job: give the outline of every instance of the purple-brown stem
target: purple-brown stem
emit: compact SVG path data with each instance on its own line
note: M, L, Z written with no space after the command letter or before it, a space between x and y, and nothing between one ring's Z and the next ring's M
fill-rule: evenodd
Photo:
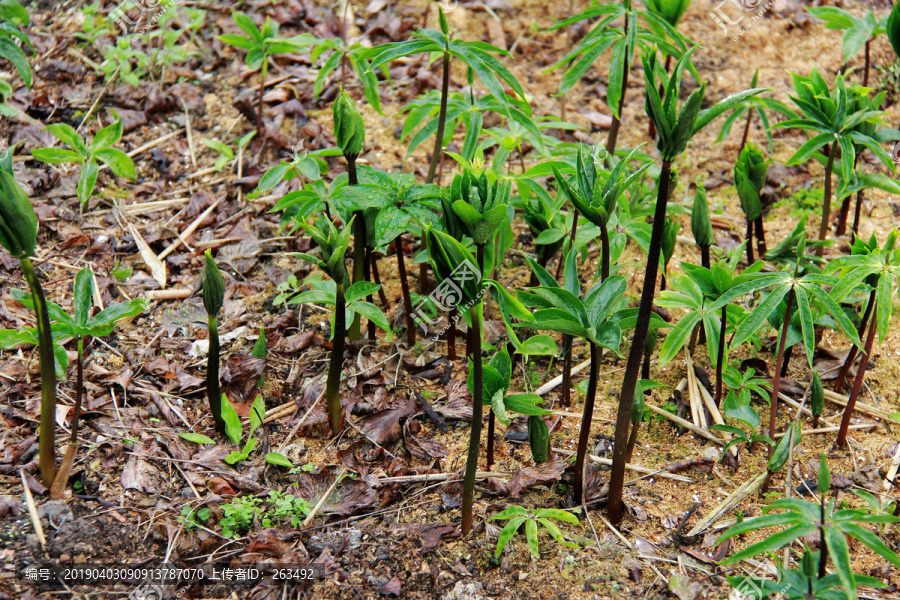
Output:
M861 358L860 363L842 419L835 446L842 447L846 446L849 425L862 385L867 368L869 359L874 341L874 335L877 329L877 319L872 318L869 323L864 352Z
M717 354L716 375L716 388L715 403L716 407L720 407L723 389L723 379L722 375L723 369L725 341L727 318L727 305L723 305L721 309L721 320L719 340L719 345Z
M583 488L585 460L590 433L598 378L599 354L596 344L590 341L590 375L584 408L576 455L575 472L574 499L575 505L580 505L583 500ZM623 450L627 444L627 440L623 445Z
M847 357L839 373L835 386L839 392L843 387L845 379L856 357L858 350L857 346L853 345L850 349ZM876 289L873 289L870 293L858 331L860 338L864 334L869 319L871 315L873 306L875 302Z
M405 264L402 239L402 235L396 238L395 244L399 277L400 279L404 305L404 311L406 315L407 331L407 339L409 347L412 348L416 343L416 338L415 325L412 313L412 305L409 286Z

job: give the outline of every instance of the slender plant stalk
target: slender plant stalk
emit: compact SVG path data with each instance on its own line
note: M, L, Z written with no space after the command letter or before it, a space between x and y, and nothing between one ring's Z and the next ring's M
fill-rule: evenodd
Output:
M573 205L573 221L570 233L570 242L569 249L573 248L576 235L579 212ZM560 250L560 256L555 275L556 280L560 278L562 271L562 267L565 261L566 254L564 246Z
M716 375L716 388L715 403L716 407L720 407L723 389L723 377L722 375L724 363L724 356L727 316L727 305L723 305L721 309L721 322L719 340L719 345L717 354Z
M450 78L450 54L446 51L443 56L442 71L442 90L441 101L434 147L428 172L425 183L433 183L437 170L438 164L442 158L442 148L447 110Z
M602 259L601 268L601 281L605 281L609 277L610 269L610 244L607 225L603 224L600 229Z
M495 414L490 406L488 412L487 452L487 464L488 470L494 463L494 442L495 420ZM484 245L477 245L477 259L479 271L484 278ZM480 355L476 355L476 360L480 362ZM479 304L484 305L484 301L479 301Z
M225 435L226 427L224 419L221 414L221 395L219 383L219 371L220 349L217 322L217 318L213 316L208 316L209 350L207 365L206 381L207 387L207 395L211 413L214 420L216 431L221 435Z
M744 130L738 151L739 155L740 153L746 145L748 141L751 122L753 113L752 109L748 107L748 111L747 118L745 124Z
M585 462L590 435L594 404L598 380L599 362L599 354L596 344L590 342L590 374L584 408L576 455L575 471L574 500L576 505L580 505L583 500L583 489Z
M651 355L645 353L643 359L641 371L641 379L650 379L650 367ZM648 395L651 390L647 389L649 390L645 390L645 395Z
M345 296L343 283L336 283L336 297L334 318L332 351L330 359L326 387L326 399L329 421L333 435L337 435L340 431L341 426L342 410L339 391L345 344L346 330Z
M831 209L832 181L832 170L839 146L836 142L832 143L825 171L825 181L823 199L822 220L819 230L819 241L823 241L826 239ZM816 248L817 255L821 257L824 252L824 245L821 245Z
M373 248L366 248L370 256L370 264L372 271L372 278L374 283L381 285L380 272L379 274L377 259ZM389 304L383 287L380 287L378 291L379 299L384 309L387 310Z
M608 138L607 139L606 150L611 164L611 159L615 152L620 125L622 116L623 116L628 83L629 74L632 56L626 51L623 61L622 92L619 104L619 117L613 116ZM628 21L629 17L626 12L624 23L624 32L628 30ZM627 2L628 7L630 8L630 2Z
M843 387L845 379L856 357L858 350L857 345L852 345L849 351L846 359L839 373L835 386L839 392ZM867 324L872 312L875 301L876 289L873 289L870 293L858 331L860 338L865 333Z
M857 193L854 215L854 219L852 228L851 243L854 241L858 233L859 224L861 215L861 209L863 202L864 190L859 190ZM897 506L900 506L899 502Z
M634 446L636 445L636 441L638 437L640 426L640 422L639 422L632 425L628 443L626 458L626 462L631 462Z
M783 363L781 369L781 377L784 378L786 377L788 370L793 351L796 346L790 346L785 349L785 353Z
M84 340L79 337L77 347L78 360L76 368L77 377L76 382L76 392L69 440L64 457L59 470L57 472L51 488L51 498L62 498L73 466L79 444L77 439L84 387L83 366Z
M470 311L472 323L471 331L472 351L469 356L473 368L473 410L469 443L463 487L462 508L462 531L464 535L471 531L473 524L474 487L479 453L482 424L483 400L483 380L481 339L482 315L482 301L478 300ZM483 264L484 245L477 245L478 263Z
M851 200L851 196L847 195L842 201L835 233L838 236L844 235L846 228L849 212ZM854 169L856 168L860 155L857 154L854 161Z
M753 251L752 240L754 228L754 222L747 218L747 224L746 245L746 251L748 264L752 264L754 261L754 255Z
M772 384L773 388L771 399L769 425L769 430L768 434L770 438L774 439L776 423L778 396L780 388L781 378L781 370L787 336L791 315L791 311L794 299L794 292L792 288L788 295L786 305L785 316L778 344L778 348L776 360L775 371ZM770 457L774 447L769 445L769 455Z
M452 361L456 361L456 338L457 332L456 325L459 315L457 306L453 305L451 308L449 315L448 326L446 335L446 339L448 346L448 360Z
M39 350L41 381L41 415L39 431L39 464L43 481L46 486L52 485L56 472L55 447L56 378L52 336L52 332L43 289L37 279L30 259L22 258L20 263L34 301L34 309L36 313L39 342Z
M607 507L609 520L614 524L620 523L623 514L622 495L624 484L628 435L630 426L631 410L649 327L659 265L671 174L671 162L664 160L662 164L650 243L648 260L633 340L628 359L621 392L616 423L609 496Z
M365 265L366 261L365 257L366 251L365 243L366 239L366 225L363 211L355 211L353 225L354 231L353 236L354 240L352 282L368 281L368 275ZM351 341L361 339L361 315L356 313L348 331L348 337ZM358 185L356 162L356 156L347 157L348 169L348 184L352 186Z
M371 268L372 254L369 248L365 245L364 252L364 263L365 281L371 281ZM376 324L369 318L367 328L367 335L370 340L376 340ZM366 301L373 304L373 297L371 294L366 296Z
M760 259L762 260L767 251L762 214L755 220L754 234L756 238L758 254Z
M428 293L430 289L430 285L428 275L428 265L425 261L419 264L419 276L418 287L420 295L424 295ZM423 252L427 253L427 240L424 234L420 238L420 247Z
M263 98L266 85L268 61L268 56L264 56L261 65L261 81L258 95L257 116L257 135L265 144L265 139L263 135Z
M572 359L572 338L567 334L563 334L562 343L563 341L563 371L562 392L560 401L563 406L571 406L571 395L572 381L571 377Z
M827 576L827 572L826 568L828 556L827 544L825 542L825 536L824 525L826 517L826 509L825 494L821 494L820 503L820 516L821 514L819 529L821 543L820 546L820 558L818 568L818 576L820 580Z
M710 246L700 246L701 254L701 265L709 270L711 268L710 263Z
M412 348L416 343L416 336L415 325L412 314L412 305L405 261L403 250L402 235L395 239L395 243L398 271L403 296L404 310L406 316L407 330L407 339L409 347Z
M845 408L836 442L836 446L841 447L845 447L847 443L848 430L850 422L862 385L867 369L877 327L877 319L871 318L869 324L869 328L865 343L865 347L864 352L861 357L860 362L847 404Z

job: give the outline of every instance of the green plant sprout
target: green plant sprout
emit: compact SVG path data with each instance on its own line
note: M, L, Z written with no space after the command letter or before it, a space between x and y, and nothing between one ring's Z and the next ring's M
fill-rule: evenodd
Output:
M33 150L32 155L35 160L50 164L56 164L72 162L81 164L81 171L76 190L79 201L84 205L90 197L96 184L100 169L98 161L106 165L117 176L132 180L136 179L137 175L133 161L126 153L112 146L122 138L123 128L121 120L115 114L115 121L97 132L88 146L75 129L64 123L51 124L46 127L47 131L71 149L47 147Z
M217 433L221 435L226 435L226 422L223 416L223 404L222 400L225 396L220 393L219 378L220 344L219 340L217 316L221 309L224 302L224 281L220 271L210 251L206 250L204 254L204 266L202 288L202 300L207 316L209 339L209 348L206 379L207 398ZM224 404L228 408L232 408L226 398Z
M899 522L900 518L889 515L870 514L857 509L836 509L836 499L825 501L831 486L831 477L824 453L820 461L818 481L819 502L814 502L796 498L780 499L763 508L764 515L746 520L730 528L719 538L718 542L738 536L773 527L788 526L784 531L768 536L762 541L753 544L723 561L724 564L732 564L751 557L777 550L802 537L818 532L823 543L818 558L817 570L810 568L809 559L804 557L804 574L808 583L812 583L814 578L818 579L817 591L827 589L823 584L827 578L832 587L843 586L843 594L831 596L851 600L857 599L857 587L859 583L883 587L878 580L854 574L851 565L850 549L847 540L848 536L867 546L893 565L900 568L900 557L864 525ZM826 570L829 557L837 574L829 576ZM773 513L776 509L784 512Z
M824 20L826 29L845 31L842 38L842 49L845 62L857 54L863 46L865 50L864 57L865 61L862 82L862 86L868 86L870 67L870 43L872 39L886 32L888 16L878 19L871 9L861 17L857 17L851 13L838 7L824 6L815 7L809 6L805 9L815 17Z
M449 26L443 11L438 11L440 31L429 29L420 30L414 34L410 40L379 45L364 53L363 57L371 60L370 69L375 69L384 64L402 57L428 52L442 58L442 77L441 100L437 127L435 133L435 143L425 183L432 183L436 176L438 164L441 160L449 97L450 69L451 59L455 58L470 68L494 98L499 99L506 113L509 103L501 83L506 83L522 100L527 96L517 79L493 54L509 56L509 53L485 42L470 42L454 39L449 33Z
M746 90L727 97L709 108L700 110L706 89L705 82L692 92L679 111L678 102L682 75L695 49L691 48L679 59L665 85L664 100L658 91L656 73L656 54L642 57L644 67L646 107L648 115L654 122L658 133L657 147L663 161L657 188L657 199L649 248L649 254L633 341L629 355L620 395L621 399L617 415L608 507L609 520L617 524L622 518L622 495L625 473L627 444L631 415L631 407L642 363L644 347L650 326L650 318L660 261L669 191L672 162L685 151L691 138L719 116L744 100L763 91L759 89Z
M290 255L314 264L331 278L332 282L322 282L318 289L303 293L294 298L294 303L315 302L333 304L335 308L332 319L332 337L333 343L326 385L326 401L331 429L334 436L340 432L342 420L342 408L339 390L346 336L346 327L348 312L351 320L359 312L384 330L390 332L390 327L382 312L374 305L361 299L379 289L379 284L362 281L349 285L344 259L349 243L353 219L340 232L331 220L321 219L316 223L302 222L301 226L312 238L321 250L321 259L306 253L291 253Z
M230 45L247 51L245 59L248 68L253 70L260 69L261 77L259 88L257 107L257 134L262 140L264 135L262 110L264 93L266 86L269 57L279 54L300 51L309 44L310 36L297 36L287 39L277 39L279 25L267 17L262 28L257 27L252 18L245 13L238 11L232 11L232 20L246 35L226 33L216 37L221 41Z
M746 247L748 265L754 262L752 237L756 237L758 256L763 257L767 251L762 214L762 203L760 197L760 193L766 183L768 168L767 162L762 153L756 145L750 143L742 149L734 168L735 185L740 202L747 224Z
M520 506L513 505L491 518L493 520L507 520L506 524L499 534L495 554L495 560L499 558L505 548L516 534L521 526L525 525L526 542L530 553L536 559L540 559L539 546L538 525L542 526L550 535L552 539L562 546L578 549L578 545L565 539L565 535L553 521L560 521L575 525L579 524L578 518L570 512L558 509L539 509L535 511L530 511Z
M43 481L46 486L52 485L56 474L55 446L56 376L53 339L47 304L42 287L36 275L30 259L34 254L37 240L38 221L30 200L13 176L12 149L0 154L0 244L10 255L18 260L32 295L34 309L36 314L41 380L41 414L39 432L39 464Z

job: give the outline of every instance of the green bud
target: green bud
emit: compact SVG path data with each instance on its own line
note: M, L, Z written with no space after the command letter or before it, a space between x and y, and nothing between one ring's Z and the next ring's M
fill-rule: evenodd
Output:
M694 198L691 217L691 227L692 233L698 246L705 247L709 247L713 245L715 241L715 235L711 223L707 196L703 185L698 185Z
M204 278L202 290L202 298L204 306L208 316L215 317L221 309L224 301L224 283L223 278L219 269L209 250L205 250L205 265Z
M536 463L546 462L549 457L549 432L546 424L540 416L529 416L527 420L527 430L529 442L533 458Z
M831 482L831 478L825 454L823 453L820 458L820 464L817 481L817 486L820 493L824 495L830 488Z
M735 167L736 172L739 168L753 185L758 194L765 185L767 176L768 164L762 152L759 147L753 144L747 144L740 153L738 161Z
M499 182L494 172L479 170L466 166L461 174L455 176L450 188L450 204L457 215L476 244L486 244L504 220L508 219L507 210L510 194L510 181Z
M822 414L824 407L824 391L822 381L817 371L814 371L810 391L810 408L813 415L817 417Z
M19 259L26 258L34 254L36 242L38 222L33 208L28 197L16 181L10 169L0 169L0 244L14 257Z
M346 96L345 92L341 90L340 94L333 104L334 129L338 147L340 147L344 156L349 159L355 159L362 151L365 138L365 126L361 115L353 101Z
M791 432L794 431L793 440L794 447L800 443L801 434L799 429L795 429L794 425L791 425L776 445L770 457L767 468L768 472L773 474L779 472L785 465L789 457Z
M895 3L891 12L887 20L887 35L890 43L896 55L900 58L900 5Z
M648 0L644 3L650 11L660 16L668 22L673 27L677 27L680 21L690 4L690 0Z

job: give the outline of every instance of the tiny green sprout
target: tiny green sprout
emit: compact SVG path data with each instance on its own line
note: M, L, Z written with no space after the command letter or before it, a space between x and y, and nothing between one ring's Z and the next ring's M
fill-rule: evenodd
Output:
M558 544L570 548L578 548L578 545L565 539L565 535L562 531L553 521L560 521L579 526L579 520L572 512L556 509L539 509L535 511L530 511L520 506L511 506L500 513L492 517L491 520L507 520L506 524L499 534L495 554L495 560L499 558L505 548L523 524L525 525L526 541L530 552L534 558L540 559L539 546L538 525L542 526Z

